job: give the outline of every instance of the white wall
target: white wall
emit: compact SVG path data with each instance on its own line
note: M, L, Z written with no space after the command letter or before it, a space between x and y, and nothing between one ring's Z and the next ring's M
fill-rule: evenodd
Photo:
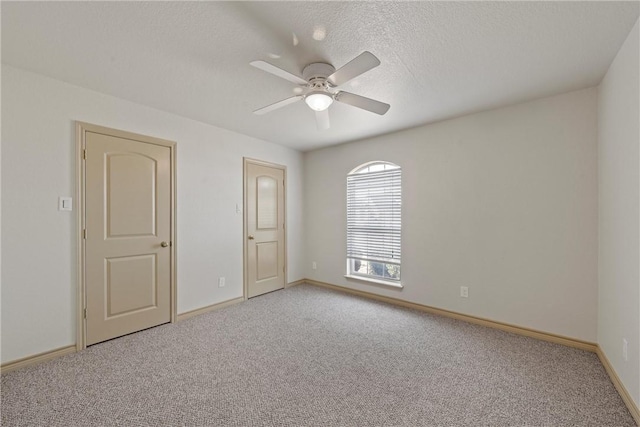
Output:
M640 108L639 104L640 88L639 26L637 22L609 69L599 88L598 98L599 162L599 287L598 342L637 405L640 405ZM627 338L629 359L626 363L622 357L622 339Z
M76 212L57 212L57 197L75 195L75 120L81 121L177 141L177 202L178 314L183 312L242 296L242 215L235 212L236 203L242 205L242 157L246 156L286 165L288 174L287 201L288 229L288 278L290 282L302 278L302 155L297 151L77 87L4 65L2 71L2 265L2 363L75 343L76 277ZM226 287L217 288L217 276L226 276Z
M597 94L593 88L468 116L361 141L305 153L305 172L306 276L312 279L593 342L596 338L597 287ZM401 166L403 171L402 290L345 279L346 226L345 179L348 172L358 165L371 160L391 161ZM459 298L459 286L469 286L469 299ZM312 261L317 261L317 271L311 268Z

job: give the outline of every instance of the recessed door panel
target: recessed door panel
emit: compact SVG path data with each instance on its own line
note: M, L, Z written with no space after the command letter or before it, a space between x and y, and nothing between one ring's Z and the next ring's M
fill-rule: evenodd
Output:
M118 237L149 236L156 236L156 178L157 162L153 159L138 153L107 153L105 156L106 164L107 202L105 206L108 210L106 214L107 238Z
M245 182L246 202L245 211L247 240L246 247L247 294L249 298L279 289L284 288L285 283L284 192L284 172L282 168L253 163L245 161Z
M144 255L112 258L106 260L106 300L107 306L105 311L107 318L156 307L157 303L156 253Z
M277 268L278 266L278 241L273 242L262 242L256 244L256 281L262 281L275 278L278 274Z
M261 176L256 178L256 202L257 230L277 229L278 209L278 183L273 177L267 176Z
M86 238L85 247L86 345L93 344L170 321L171 309L171 151L170 147L100 133L86 132L85 190Z

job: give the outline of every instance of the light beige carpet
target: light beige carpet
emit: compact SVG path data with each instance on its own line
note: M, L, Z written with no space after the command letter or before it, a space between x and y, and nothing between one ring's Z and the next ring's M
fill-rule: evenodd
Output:
M90 347L86 351L2 375L2 426L470 426L634 426L634 422L595 355L591 353L305 285L299 286L174 324L165 325Z

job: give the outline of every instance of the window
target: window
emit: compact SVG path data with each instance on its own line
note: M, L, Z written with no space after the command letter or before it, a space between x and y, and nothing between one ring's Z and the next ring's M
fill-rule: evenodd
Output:
M386 162L371 162L354 169L347 177L347 275L352 278L356 278L400 286L401 260L401 168L397 165Z

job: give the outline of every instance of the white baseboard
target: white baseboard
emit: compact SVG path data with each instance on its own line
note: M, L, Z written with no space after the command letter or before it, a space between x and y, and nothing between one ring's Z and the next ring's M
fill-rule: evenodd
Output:
M622 382L600 346L598 345L596 353L604 367L614 385L634 419L636 424L640 426L640 410L638 406L634 401L630 394Z
M313 285L336 290L392 304L452 318L464 321L470 323L477 324L517 334L584 350L595 352L598 344L590 342L532 329L493 320L478 317L407 301L352 289L341 286L309 279L305 279L306 283Z
M295 286L305 283L305 279L301 279L287 284L285 287L285 288L289 288Z
M197 309L193 310L183 313L177 315L177 321L181 321L189 318L209 312L215 310L231 306L244 301L244 297L240 297L214 304Z
M20 368L41 363L76 352L76 344L63 347L49 351L26 357L2 364L0 371L3 373L9 372Z

